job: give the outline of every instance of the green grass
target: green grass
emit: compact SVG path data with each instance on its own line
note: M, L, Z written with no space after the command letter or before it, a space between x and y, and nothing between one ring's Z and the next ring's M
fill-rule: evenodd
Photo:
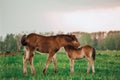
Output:
M106 51L97 51L97 55L95 63L95 68L96 72L93 76L92 73L92 69L89 74L86 73L87 65L87 61L85 59L77 60L75 62L75 70L74 74L70 74L69 60L65 53L66 52L58 52L57 55L57 68L59 72L56 75L54 72L53 63L50 64L47 70L47 72L46 76L43 75L42 71L46 61L47 55L43 55L35 54L34 59L34 64L36 71L36 75L34 76L32 76L29 66L29 63L27 63L28 76L24 76L23 73L23 65L22 60L23 56L22 54L18 55L4 56L0 56L0 80L120 80L120 52L114 51L104 52Z

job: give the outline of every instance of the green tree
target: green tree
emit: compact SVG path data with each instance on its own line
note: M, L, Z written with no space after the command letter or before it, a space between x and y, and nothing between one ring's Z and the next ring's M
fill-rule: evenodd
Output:
M0 41L0 53L3 53L4 51L4 42L2 41Z
M104 49L104 32L98 32L97 35L98 33L97 44L97 49L102 50Z
M120 34L117 34L113 33L109 35L105 38L104 43L105 49L114 50L120 50Z
M98 48L98 41L95 37L92 41L92 46L96 48L97 50Z
M91 36L89 33L83 33L80 38L80 44L83 45L92 45L93 43Z
M18 47L17 44L17 42L14 36L14 34L7 34L7 35L4 42L5 44L5 50L8 51L16 51Z
M15 36L15 42L17 43L17 47L16 51L20 51L22 46L21 45L21 39L22 35L20 34L19 34Z

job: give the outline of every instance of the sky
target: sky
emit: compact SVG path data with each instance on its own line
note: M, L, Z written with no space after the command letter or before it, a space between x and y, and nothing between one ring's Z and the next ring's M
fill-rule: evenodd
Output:
M120 0L0 0L0 36L3 35L5 35L9 33L13 33L13 34L26 32L30 33L31 32L54 32L63 31L64 33L71 32L79 31L84 32L90 32L105 31L116 30L120 30Z

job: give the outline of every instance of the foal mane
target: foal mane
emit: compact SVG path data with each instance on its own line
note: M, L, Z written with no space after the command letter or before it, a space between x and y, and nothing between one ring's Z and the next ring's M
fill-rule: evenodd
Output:
M55 36L57 37L61 37L65 38L68 42L70 41L74 41L73 40L77 41L77 37L76 39L75 35L62 34L59 34Z

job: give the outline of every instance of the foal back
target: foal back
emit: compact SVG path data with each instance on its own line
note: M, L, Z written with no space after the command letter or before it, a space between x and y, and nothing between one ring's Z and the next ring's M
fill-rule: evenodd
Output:
M82 51L81 51L85 56L86 57L92 58L90 57L94 58L92 59L95 60L95 56L96 52L95 53L95 48L93 48L93 47L89 45L86 45L82 47Z
M29 46L29 48L31 48L40 52L47 53L52 49L58 48L57 49L60 47L57 45L57 43L54 36L43 36L38 34L32 33L26 37L25 40L26 41L21 41L25 43L25 42L27 43L23 46ZM24 39L23 38L23 40L24 40Z

